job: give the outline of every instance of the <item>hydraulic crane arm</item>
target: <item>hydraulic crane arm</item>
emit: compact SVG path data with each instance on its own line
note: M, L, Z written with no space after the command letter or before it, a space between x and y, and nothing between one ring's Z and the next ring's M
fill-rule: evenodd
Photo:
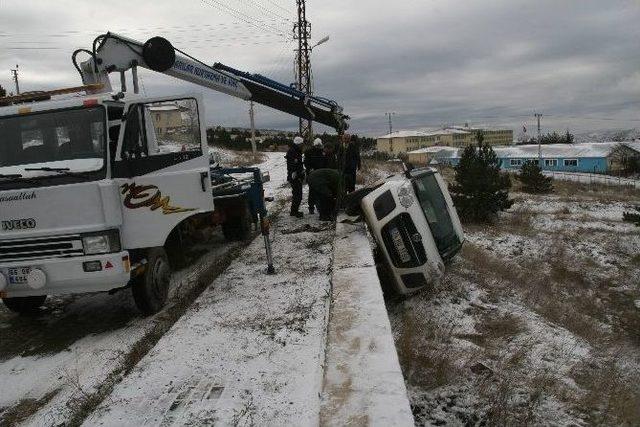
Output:
M219 63L210 66L173 47L170 42L161 37L154 37L143 43L112 33L107 33L96 38L91 50L80 49L74 52L72 59L82 78L84 84L103 84L103 91L112 92L109 74L113 72L119 72L121 77L121 92L126 92L125 71L132 70L134 92L138 93L137 67L142 67L186 81L242 99L256 102L304 119L312 120L334 128L341 133L348 128L348 117L336 102L315 96L310 96L300 91L257 74L243 72ZM76 63L76 57L81 51L91 55L90 59L80 64Z

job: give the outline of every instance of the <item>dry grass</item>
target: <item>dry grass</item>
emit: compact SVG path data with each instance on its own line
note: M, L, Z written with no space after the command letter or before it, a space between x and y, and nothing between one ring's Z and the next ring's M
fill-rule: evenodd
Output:
M396 340L396 347L405 378L408 384L427 390L433 389L448 384L457 376L458 370L454 364L450 346L452 335L452 328L443 328L434 320L419 318L411 313L405 312L402 317L403 328Z
M476 324L476 328L483 336L486 341L492 341L513 338L526 331L526 328L523 321L518 317L511 313L506 313L496 314L492 312L484 316L483 320L478 324Z
M402 166L401 162L376 160L368 158L362 158L362 167L356 177L356 183L359 185L367 185L372 184L384 177L390 175L402 172Z
M224 165L231 167L247 167L254 166L261 163L265 162L267 158L265 154L261 152L254 153L241 151L235 151L232 158Z
M634 426L640 424L640 374L636 372L630 373L619 366L617 356L610 356L599 361L581 365L575 368L572 373L572 377L585 392L578 399L576 403L576 409L587 415L587 421L592 425L623 425Z
M579 197L608 202L609 201L636 201L640 199L640 189L636 189L632 187L624 186L597 184L591 184L560 180L554 180L554 194L569 198Z
M45 406L58 394L59 390L57 389L47 393L39 399L31 398L26 398L17 403L15 406L8 408L0 408L0 426L13 426L21 424L38 411Z

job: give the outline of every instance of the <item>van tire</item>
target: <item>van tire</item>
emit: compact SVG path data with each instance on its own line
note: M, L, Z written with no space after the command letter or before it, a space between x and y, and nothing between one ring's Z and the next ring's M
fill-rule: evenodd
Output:
M17 313L22 314L32 314L37 313L39 309L44 303L47 297L45 294L41 296L15 297L11 298L4 298L2 299L5 306L10 310Z
M240 206L233 210L233 215L228 216L222 226L224 236L227 241L243 241L250 238L252 231L252 226L253 222L247 199L243 199Z
M163 247L159 247L150 249L147 254L147 262L145 266L145 271L143 275L134 279L132 286L132 294L137 308L145 315L151 315L160 311L166 303L170 286L171 270L168 257Z

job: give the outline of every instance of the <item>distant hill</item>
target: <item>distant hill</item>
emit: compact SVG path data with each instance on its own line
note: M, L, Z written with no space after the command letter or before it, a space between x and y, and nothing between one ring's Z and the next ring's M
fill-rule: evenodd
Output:
M634 128L623 130L619 129L605 130L580 134L575 134L575 142L581 143L584 142L594 142L617 141L621 142L626 141L633 141L640 138L640 129Z

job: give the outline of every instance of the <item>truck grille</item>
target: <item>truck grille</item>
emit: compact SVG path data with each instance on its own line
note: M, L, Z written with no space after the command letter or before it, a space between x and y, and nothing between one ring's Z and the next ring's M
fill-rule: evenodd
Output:
M15 262L19 261L69 257L84 255L82 241L79 235L64 236L49 238L37 238L14 240L8 240L0 241L0 263Z

